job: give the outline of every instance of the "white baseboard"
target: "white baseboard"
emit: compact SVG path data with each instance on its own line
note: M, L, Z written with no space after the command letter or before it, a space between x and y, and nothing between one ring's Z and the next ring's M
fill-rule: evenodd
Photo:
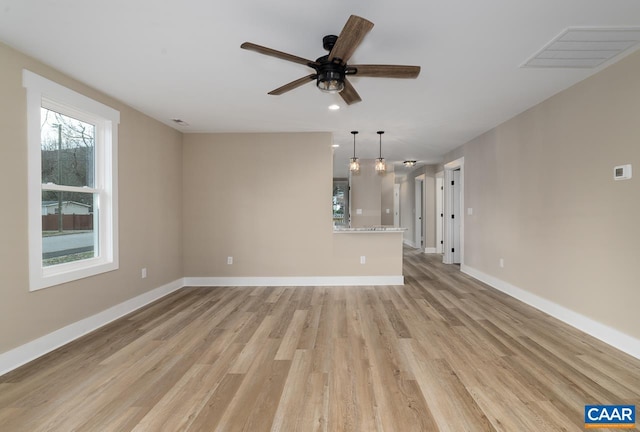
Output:
M429 248L425 248L424 251L425 254L433 254L437 253L436 249L435 247L431 247Z
M626 334L617 330L548 300L489 275L466 265L461 265L461 271L531 306L556 318L604 342L636 358L640 359L640 340Z
M53 332L4 353L0 354L0 376L86 334L91 332L154 301L167 295L183 287L185 282L182 278L170 283L142 294L94 315L73 323Z
M401 274L396 276L330 276L308 277L185 277L184 282L185 286L209 286L213 287L234 286L245 286L249 287L258 286L341 286L364 285L404 285L404 278Z
M406 245L412 248L415 248L414 242L411 240L405 239L404 238L403 243Z

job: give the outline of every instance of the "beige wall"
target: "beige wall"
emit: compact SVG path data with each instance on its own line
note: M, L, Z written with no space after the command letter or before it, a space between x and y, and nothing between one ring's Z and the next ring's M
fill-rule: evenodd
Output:
M405 228L403 239L407 243L412 245L414 240L414 222L415 214L414 210L415 206L415 187L413 177L410 182L406 176L401 177L397 177L396 182L400 184L400 227Z
M385 174L378 174L375 170L375 159L360 159L360 172L351 176L351 227L370 227L384 225L393 226L393 185L395 181L395 176L392 165L389 165ZM361 209L362 214L357 214L357 209ZM389 209L389 213L386 213L386 209Z
M638 312L640 301L640 280L637 269L640 258L640 79L640 51L471 141L448 157L448 161L464 155L465 185L465 207L473 207L473 215L465 217L465 264L480 271L563 306L634 337L640 339L640 320ZM613 181L613 166L627 163L635 165L636 177L627 181ZM499 268L499 258L505 258L505 268Z
M181 238L182 216L181 206L182 158L180 133L5 46L0 43L0 129L2 133L0 148L0 181L3 185L3 203L11 203L11 211L0 211L0 224L3 228L3 239L0 243L0 353L4 352L148 291L181 278L183 274ZM33 292L29 291L28 275L27 224L27 151L26 128L26 94L22 84L22 71L23 67L117 109L122 114L119 129L119 212L120 270ZM141 267L148 267L148 278L143 281L140 277Z
M382 176L376 173L374 166L376 161L372 159L360 159L360 171L356 174L352 173L350 177L351 197L351 227L367 227L378 226L382 224L382 209L381 205L382 189ZM361 214L357 214L360 209Z
M331 210L332 168L331 135L327 133L274 133L270 134L189 134L184 136L184 235L184 261L185 277L282 277L305 276L382 276L402 274L401 234L333 234ZM366 265L359 265L360 255L368 256ZM226 265L228 255L233 257L233 265Z
M381 224L387 226L393 226L394 222L394 194L395 174L393 170L393 166L391 164L387 164L387 171L384 175L380 176L381 182Z

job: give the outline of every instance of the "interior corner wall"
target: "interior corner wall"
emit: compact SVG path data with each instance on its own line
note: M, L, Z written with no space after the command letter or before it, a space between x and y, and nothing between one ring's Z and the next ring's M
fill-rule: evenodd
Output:
M1 354L114 306L182 278L182 207L181 196L182 174L182 134L103 94L98 92L35 60L0 43L0 129L3 135L0 147L0 181L4 186L0 225L4 228L0 251L0 350ZM28 272L26 92L22 85L23 68L63 85L120 111L118 154L119 188L119 270L36 291L30 293ZM147 267L149 277L141 279L141 267Z
M302 278L356 276L397 276L402 274L402 247L399 233L383 234L337 234L333 232L331 201L332 187L332 137L330 133L236 133L232 134L185 134L183 147L184 179L184 222L183 229L185 278L238 280L244 278ZM361 255L366 255L366 266L359 263ZM228 256L233 258L233 264L227 264Z
M449 155L447 162L464 154L465 206L473 208L473 215L465 216L465 265L632 337L640 340L640 295L638 270L640 230L640 174L627 181L613 181L614 166L631 163L640 173L640 131L638 124L640 109L640 55L639 51L480 136ZM499 266L500 258L504 259L504 269Z

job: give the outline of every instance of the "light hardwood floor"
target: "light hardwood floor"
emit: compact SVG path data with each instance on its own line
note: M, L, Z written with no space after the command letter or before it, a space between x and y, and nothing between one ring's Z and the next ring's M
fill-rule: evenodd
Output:
M405 252L405 286L356 287L186 288L0 378L0 431L307 431L528 431L582 431L585 403L635 404L640 409L640 362L459 272L456 266L443 266L435 256Z

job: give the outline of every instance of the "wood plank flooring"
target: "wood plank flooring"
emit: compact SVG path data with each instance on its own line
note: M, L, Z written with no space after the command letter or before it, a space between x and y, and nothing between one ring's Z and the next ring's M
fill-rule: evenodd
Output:
M405 286L372 287L185 288L0 378L0 431L305 431L399 431L583 431L583 405L600 403L640 405L640 362L459 272L456 266L442 266L437 256L405 251Z

